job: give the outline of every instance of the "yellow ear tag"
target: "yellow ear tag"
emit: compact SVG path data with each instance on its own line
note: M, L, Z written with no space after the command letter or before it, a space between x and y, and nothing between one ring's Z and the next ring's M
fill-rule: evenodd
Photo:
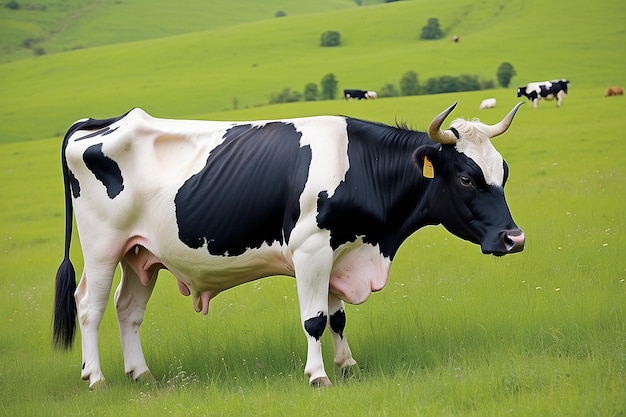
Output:
M434 169L432 163L427 156L423 156L423 176L426 178L434 178Z

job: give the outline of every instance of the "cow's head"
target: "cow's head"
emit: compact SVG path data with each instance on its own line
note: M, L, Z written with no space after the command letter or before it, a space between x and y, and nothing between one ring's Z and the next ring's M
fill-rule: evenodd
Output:
M476 121L454 120L448 130L442 131L441 126L445 119L455 107L456 103L436 117L430 124L428 133L430 138L441 145L425 145L417 149L414 155L414 160L426 177L432 177L434 193L430 194L430 211L434 218L452 233L464 239L480 245L484 254L503 255L523 250L525 242L524 234L513 221L505 199L504 188L508 175L508 166L499 153L493 146L490 139L503 133L508 129L521 103L515 106L501 122L491 126ZM433 169L423 169L425 165L432 165Z

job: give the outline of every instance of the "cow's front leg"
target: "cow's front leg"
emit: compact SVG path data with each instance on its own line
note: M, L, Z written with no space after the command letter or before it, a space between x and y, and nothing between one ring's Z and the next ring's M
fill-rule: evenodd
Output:
M343 301L332 294L329 294L329 311L330 317L328 326L331 331L332 340L334 352L334 364L340 368L343 377L347 377L352 366L356 365L356 361L354 360L344 332L346 321L346 316Z
M329 386L331 383L324 368L321 343L321 338L328 322L328 297L330 274L332 266L332 250L329 246L317 247L310 240L293 252L293 256L302 324L308 342L307 359L305 367L305 375L309 377L309 381L312 386Z
M86 265L79 284L75 292L78 319L82 337L82 355L83 359L81 376L82 380L89 380L89 388L93 389L105 385L105 379L101 370L98 343L98 336L99 328L110 294L115 266L95 268Z
M124 359L125 373L135 380L155 381L145 361L140 338L140 327L143 320L146 307L155 285L157 279L152 279L146 286L142 285L138 276L126 261L122 261L122 278L115 294L115 304L117 313Z

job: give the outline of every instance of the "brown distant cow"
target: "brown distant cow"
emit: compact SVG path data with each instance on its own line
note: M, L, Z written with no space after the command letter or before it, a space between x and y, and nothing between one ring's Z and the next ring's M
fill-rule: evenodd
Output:
M623 88L621 87L612 87L608 88L605 94L605 97L616 96L620 95L620 96L624 94Z

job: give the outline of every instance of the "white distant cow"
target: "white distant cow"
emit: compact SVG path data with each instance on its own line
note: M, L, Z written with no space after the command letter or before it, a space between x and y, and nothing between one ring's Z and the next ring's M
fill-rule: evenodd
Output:
M496 106L496 99L494 98L489 98L482 101L479 107L480 110L492 108L495 108Z

